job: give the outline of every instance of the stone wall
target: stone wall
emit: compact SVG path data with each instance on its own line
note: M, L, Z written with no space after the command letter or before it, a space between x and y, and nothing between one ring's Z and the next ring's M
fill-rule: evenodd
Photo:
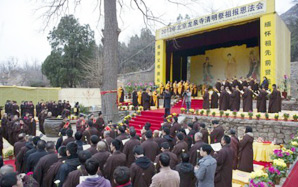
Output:
M155 67L154 63L149 69L142 71L135 72L124 74L118 74L118 86L122 86L125 85L130 82L133 83L147 83L152 82L153 84L154 80Z
M290 80L291 84L291 97L297 99L298 99L298 62L291 62L291 76L290 78L291 82Z
M296 135L298 128L298 122L273 121L259 120L239 119L229 118L221 117L223 118L217 117L197 116L199 119L199 121L205 123L208 128L212 126L211 125L212 120L219 120L221 125L222 125L225 130L226 134L232 128L236 130L237 134L238 137L242 137L244 135L245 129L246 126L250 126L253 128L253 132L255 139L255 141L258 137L262 137L265 141L273 141L276 137L276 143L280 144L287 143L288 143L291 138L292 135ZM194 116L186 115L186 123L190 122L193 117Z

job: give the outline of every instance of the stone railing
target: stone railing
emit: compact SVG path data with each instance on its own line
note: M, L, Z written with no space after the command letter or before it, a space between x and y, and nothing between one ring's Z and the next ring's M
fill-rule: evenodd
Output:
M253 132L255 139L262 137L266 141L273 141L275 138L277 144L281 144L288 143L293 135L297 135L298 126L298 122L283 121L263 120L236 119L232 118L221 117L203 116L196 115L201 123L205 123L207 128L212 126L211 125L212 120L219 120L224 129L227 134L230 129L235 129L238 136L242 137L244 134L246 126L250 126L253 128ZM194 115L186 115L186 123L191 122Z

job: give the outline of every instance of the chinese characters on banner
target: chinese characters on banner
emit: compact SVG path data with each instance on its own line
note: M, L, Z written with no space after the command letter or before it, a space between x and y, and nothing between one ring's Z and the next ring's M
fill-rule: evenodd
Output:
M275 64L275 17L274 15L266 15L261 18L261 61L262 59L261 68L261 76L265 76L267 77L269 81L269 85L275 84L276 81Z
M157 84L161 84L159 83L164 82L164 78L165 64L165 44L163 40L158 40L160 41L156 41L155 52L155 83Z
M253 16L267 12L266 11L266 1L259 1L251 4L245 5L213 14L194 19L187 21L163 28L159 30L159 39L165 38L171 36L178 34L181 34L191 30L201 29L202 28L220 23L225 22L237 20L242 18L247 17Z

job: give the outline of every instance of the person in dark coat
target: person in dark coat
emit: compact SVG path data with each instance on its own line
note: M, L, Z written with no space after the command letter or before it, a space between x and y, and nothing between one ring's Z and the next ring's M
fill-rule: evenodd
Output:
M175 144L175 139L170 136L170 129L168 127L164 127L163 129L162 127L162 132L163 136L162 134L164 140L166 141L164 142L168 142L170 147L170 150L172 150Z
M98 114L98 119L97 117L95 124L94 122L94 126L99 132L99 137L102 137L103 136L103 132L105 127L105 124L101 110Z
M179 162L176 154L175 154L171 152L170 151L170 146L168 142L165 142L161 144L161 152L163 153L160 153L160 154L156 156L154 163L156 164L156 170L158 173L161 167L159 162L159 158L161 154L164 153L168 154L170 158L170 167L171 169L175 169L176 166Z
M129 138L129 136L126 132L126 128L124 126L120 126L118 129L118 133L119 135L114 139L117 139L121 141L125 140Z
M25 173L27 170L27 166L28 158L29 156L37 151L37 143L39 142L40 138L41 137L37 137L37 136L33 138L33 146L29 151L28 149L23 157L23 162L22 166L21 171Z
M107 150L110 150L109 145L110 147L111 142L114 140L111 136L111 132L109 131L104 131L104 137L103 141L105 142L107 146Z
M90 138L90 143L91 147L87 149L91 154L92 155L96 154L97 152L97 144L99 141L100 140L98 136L96 135L92 135Z
M33 172L35 167L40 159L44 156L47 155L47 152L45 151L46 143L44 140L39 140L37 144L37 148L36 152L31 154L28 158L27 160L26 173L31 172Z
M61 130L60 128L60 134L59 132L60 136L57 141L56 144L56 150L58 150L60 146L61 146L63 141L63 137L67 136L66 135L66 129L62 128Z
M150 95L146 92L145 88L142 93L142 105L144 110L150 110Z
M212 123L214 127L214 128L210 135L211 143L217 143L221 142L221 140L224 135L224 130L222 126L220 125L218 120L213 120Z
M111 154L108 150L107 144L105 142L101 141L99 143L98 141L97 148L98 152L97 153L93 155L91 159L99 163L99 168L101 172L102 173L103 173L103 169L104 165Z
M203 98L203 109L209 109L210 108L209 103L209 93L207 88L206 87L205 92Z
M223 136L221 140L222 148L221 150L215 153L215 158L217 162L217 164L214 182L215 182L215 187L232 187L232 180L233 160L233 152L229 145L231 140L229 136L225 135L226 136Z
M171 104L171 94L167 88L163 94L164 100L165 116L164 114L165 119L169 114L170 116Z
M64 182L67 178L68 174L72 171L76 170L77 168L80 164L78 157L77 150L77 144L73 143L75 142L71 142L66 145L67 152L66 150L67 155L67 159L65 161L60 167L55 177L55 180L60 180L58 187L62 187Z
M75 140L73 137L73 130L72 129L68 129L67 131L66 129L66 133L67 137L64 141L63 139L62 145L66 146L69 142L74 142Z
M99 138L100 134L99 131L95 128L93 123L92 120L88 120L88 128L86 128L86 129L83 133L83 141L88 144L89 144L90 140L90 137L93 135L97 135Z
M99 175L97 175L97 170L98 172L99 165L96 161L89 159L85 162L84 167L85 165L85 171L87 172L86 176L81 176L80 178L80 182L82 178L82 182L76 187L111 187L111 185L110 181ZM70 185L66 186L68 187Z
M263 81L261 85L261 87L264 87L266 91L267 89L268 91L269 86L269 82L267 78L267 77L264 76Z
M209 133L207 129L206 130L206 125L203 123L201 123L200 126L201 127L200 131L202 134L202 141L206 143L207 145L209 142L209 138L208 140L209 134Z
M195 141L195 145L194 143L193 145L190 149L189 154L190 158L190 162L193 166L197 165L198 161L198 160L202 158L199 153L198 151L199 151L202 146L206 144L202 139L202 135L203 136L201 132L197 132L194 137Z
M213 92L211 96L211 108L218 108L218 101L219 97L218 94L219 96L219 91L215 88L213 88Z
M156 157L159 153L159 145L153 140L152 136L152 132L153 131L149 130L145 132L146 139L141 145L144 151L144 155L147 157L153 162Z
M132 103L135 108L136 106L137 108L138 104L137 98L138 100L137 92L135 89L132 93Z
M251 90L250 85L248 88L244 87L244 92L242 96L243 100L243 112L252 112L253 110L253 92Z
M113 175L114 181L115 179L113 187L115 186L120 187L132 187L132 183L130 181L130 172L129 168L123 166L117 167L114 172Z
M50 167L46 173L43 178L43 187L57 187L56 184L54 184L55 177L58 172L58 171L60 167L67 158L66 150L66 146L60 146L58 152L58 161L52 165Z
M103 168L104 173L103 173L105 178L109 179L113 187L117 186L114 180L113 174L115 170L118 166L125 166L126 164L126 156L124 153L120 152L120 148L122 143L120 140L116 139L114 140L113 140L110 146L111 148L112 154L107 160L104 166L104 170Z
M259 90L259 93L257 97L257 111L259 112L266 113L267 109L267 96L268 94L266 90L264 89L266 88L263 88Z
M221 91L219 99L219 110L221 110L225 111L229 109L229 95L225 88L224 87L223 85L221 88Z
M134 163L130 166L130 176L132 185L135 186L149 187L152 181L152 178L155 173L155 168L153 162L151 162L151 160L145 156L144 157L144 152L143 148L139 145L136 145L133 150L133 154L135 155L136 159Z
M269 102L268 113L278 113L280 110L279 101L280 93L277 89L275 84L272 85L273 90L269 96Z
M22 133L18 135L19 140L14 144L14 149L13 153L14 151L14 156L16 157L20 151L22 147L24 147L26 143L25 136L25 135L26 134Z
M123 152L126 156L126 162L127 162L126 166L129 167L130 167L133 162L134 164L135 158L135 156L133 152L135 146L139 145L141 144L139 140L138 140L136 136L136 132L133 128L131 131L130 129L130 136L131 136L130 140L125 143L123 150Z
M231 141L230 146L233 151L234 155L233 164L233 169L236 170L238 166L238 158L239 144L239 140L236 135L236 131L233 129L230 130L231 137Z
M253 140L254 140L251 127L247 126L245 132L245 134L242 140L240 140L239 145L239 158L238 169L242 171L248 172L252 172L253 170Z
M221 89L222 84L220 80L219 78L215 84L215 87L217 90L218 91L222 90Z
M82 132L78 131L75 133L75 141L74 141L78 146L78 151L82 151L83 149L83 145L85 145L83 141L82 140L82 136L83 138Z
M181 157L181 155L183 152L187 153L188 151L188 145L185 141L184 139L184 135L182 133L178 133L176 137L177 142L176 143L176 144L173 149L172 152L177 155L178 160L180 161Z
M34 168L33 176L35 180L39 183L40 186L43 186L43 179L46 174L48 170L51 166L52 165L58 161L58 157L56 153L55 152L55 144L52 142L48 142L46 145L46 147L47 155L46 155L41 158L40 159L37 164Z
M67 187L76 186L80 184L80 177L83 176L88 176L88 173L85 168L85 162L92 157L90 151L86 150L85 151L81 151L78 153L78 157L81 165L77 167L77 169L69 173L63 185L63 187Z
M230 95L231 101L230 99L231 105L231 111L239 111L240 109L240 103L241 99L240 92L238 86L234 87L232 87L232 94Z
M153 133L153 139L159 146L160 148L161 144L162 143L167 141L162 137L160 137L160 131L156 130L154 130Z
M175 170L178 171L180 178L180 187L193 187L195 186L195 182L194 167L190 162L189 164L189 155L187 153L183 153L182 152L181 157L182 162L175 167Z

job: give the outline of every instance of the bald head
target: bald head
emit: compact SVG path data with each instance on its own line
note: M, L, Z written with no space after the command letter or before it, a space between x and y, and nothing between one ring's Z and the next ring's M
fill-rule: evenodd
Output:
M12 165L5 165L1 167L0 171L0 175L4 175L9 173L13 173L14 171L14 169Z
M97 143L97 150L100 151L105 151L106 149L106 143L105 143L102 141L101 141Z
M154 138L159 137L159 131L158 130L154 130L153 135L153 137L156 137Z
M197 132L195 135L195 140L196 142L200 140L202 140L202 138L203 136L201 132Z
M23 140L24 139L26 135L24 133L20 133L18 136L19 141L20 140Z

